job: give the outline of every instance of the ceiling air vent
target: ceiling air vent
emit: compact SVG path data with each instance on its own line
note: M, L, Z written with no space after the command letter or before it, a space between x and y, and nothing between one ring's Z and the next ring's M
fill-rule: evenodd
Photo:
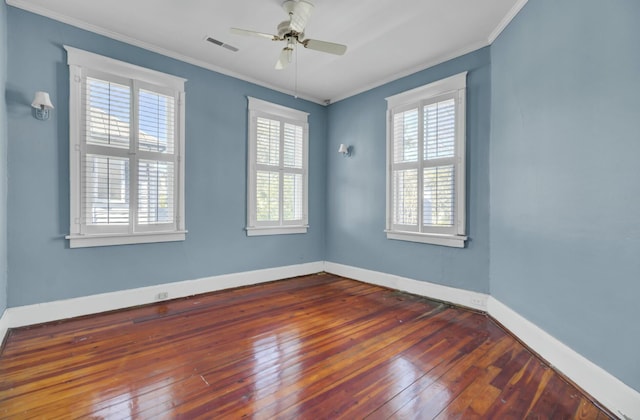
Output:
M214 44L227 49L233 52L237 52L238 48L235 47L213 38L209 36L208 36L204 39L207 41Z

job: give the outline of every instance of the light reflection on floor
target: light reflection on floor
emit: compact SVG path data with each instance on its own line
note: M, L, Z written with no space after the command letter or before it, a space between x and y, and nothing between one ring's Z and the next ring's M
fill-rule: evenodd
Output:
M252 401L259 401L264 398L268 398L272 396L274 387L282 387L287 385L300 379L300 373L301 365L300 360L301 350L300 348L301 344L298 338L291 339L291 331L287 331L287 334L275 334L256 340L253 344L253 353L255 361L254 366L254 371L255 379L253 383L253 392ZM282 374L286 372L286 383L282 383ZM298 330L294 328L295 336L299 336Z
M425 375L425 372L419 369L412 362L401 357L397 357L388 365L388 373L392 380L389 395L393 395L400 392ZM395 412L401 408L406 402L406 400L392 398L389 402L391 410L391 412Z
M93 407L91 411L96 414L100 413L100 417L105 418L125 418L127 417L132 418L134 413L133 407L135 403L129 390L118 391L118 395L114 398L110 398L106 404L102 395L95 395L93 400L94 402Z

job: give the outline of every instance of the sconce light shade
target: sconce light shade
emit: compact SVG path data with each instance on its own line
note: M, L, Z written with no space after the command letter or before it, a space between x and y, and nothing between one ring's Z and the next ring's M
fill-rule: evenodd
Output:
M350 156L351 154L351 147L344 144L340 144L338 151L338 152L343 154L344 157Z
M54 109L54 107L51 102L49 94L46 92L39 91L35 93L35 95L34 99L31 105L33 108L37 108Z
M42 120L47 120L49 117L49 110L54 108L49 95L47 92L39 91L35 93L34 99L31 105L35 110L35 115L37 119Z

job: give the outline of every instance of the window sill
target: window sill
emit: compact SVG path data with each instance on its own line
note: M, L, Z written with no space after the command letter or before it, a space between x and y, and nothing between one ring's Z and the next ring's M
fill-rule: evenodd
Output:
M68 235L64 237L69 240L70 248L76 248L91 247L149 243L164 242L185 241L187 231L175 231L173 232L150 232L130 234L115 234L93 235Z
M460 248L464 248L465 243L468 238L467 236L457 235L433 234L408 232L390 231L385 231L387 235L387 239L408 241L421 243Z
M307 232L309 226L278 226L274 227L246 227L247 236L260 236L271 235L294 234L303 234Z

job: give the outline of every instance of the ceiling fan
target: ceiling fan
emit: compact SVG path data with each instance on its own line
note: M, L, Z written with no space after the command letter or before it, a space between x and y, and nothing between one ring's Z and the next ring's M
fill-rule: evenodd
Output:
M309 19L314 6L309 0L287 0L282 3L282 7L288 15L289 19L282 22L277 26L277 35L236 28L231 28L231 32L235 34L254 36L269 39L275 41L285 41L286 45L282 51L275 66L276 69L284 69L291 61L295 45L300 44L306 48L336 55L342 55L346 52L347 46L335 43L304 38L304 30Z

